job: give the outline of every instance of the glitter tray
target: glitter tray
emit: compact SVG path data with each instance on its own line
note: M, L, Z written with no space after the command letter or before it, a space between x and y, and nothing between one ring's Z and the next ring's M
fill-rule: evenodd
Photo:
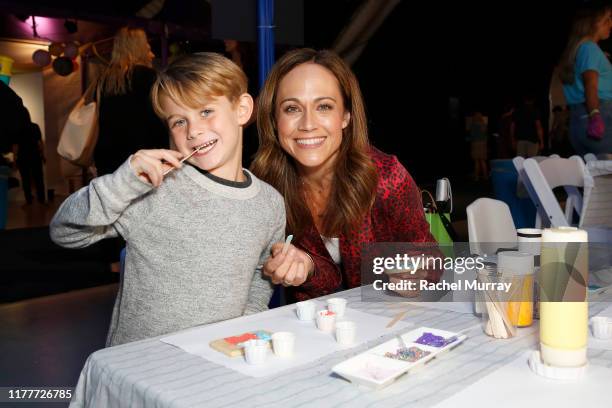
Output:
M401 335L404 344L396 337L334 366L331 371L355 384L375 389L380 389L386 387L402 375L419 367L436 357L460 344L467 336L451 332L425 327L421 327ZM440 347L420 344L416 341L426 333L436 336L440 336L446 339L457 338L453 341ZM402 356L415 361L408 361L397 359L397 351L405 347L413 353L404 352ZM419 349L415 355L414 346ZM391 354L396 357L387 357Z

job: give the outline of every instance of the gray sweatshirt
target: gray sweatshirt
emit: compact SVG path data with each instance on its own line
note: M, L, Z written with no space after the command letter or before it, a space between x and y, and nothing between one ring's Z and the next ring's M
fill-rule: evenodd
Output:
M56 244L71 248L83 248L105 238L121 236L127 241L125 266L114 308L106 345L115 345L163 334L198 325L215 322L265 310L272 292L272 284L261 276L261 266L270 254L271 245L284 239L285 211L283 198L274 188L247 172L251 182L238 187L214 180L188 165L169 174L157 189L138 178L127 160L115 173L100 177L70 196L59 208L50 225L51 238Z

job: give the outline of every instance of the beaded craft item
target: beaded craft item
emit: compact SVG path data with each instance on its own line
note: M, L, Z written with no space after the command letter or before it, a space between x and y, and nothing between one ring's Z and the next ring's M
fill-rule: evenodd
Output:
M423 350L415 346L407 348L404 347L397 349L396 353L390 352L385 353L385 357L391 358L403 361L412 362L418 361L420 359L432 353L431 352Z

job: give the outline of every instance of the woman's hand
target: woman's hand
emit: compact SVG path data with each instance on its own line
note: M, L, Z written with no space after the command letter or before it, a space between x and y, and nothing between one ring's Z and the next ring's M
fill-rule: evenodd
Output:
M285 254L283 251L284 243L277 243L272 246L272 255L264 262L263 273L267 276L269 276L274 284L282 284L285 286L298 286L303 284L314 270L314 264L310 257L303 251L292 245L291 244Z
M587 130L587 134L590 138L598 140L602 139L604 135L605 129L605 125L600 113L596 113L589 117Z
M585 96L585 101L589 117L587 129L587 136L594 139L599 140L603 138L605 128L603 120L597 109L600 103L598 93L599 72L592 70L586 70L582 75L583 79Z
M179 168L183 165L178 161L183 155L179 152L171 150L161 149L154 149L150 150L140 150L131 156L130 163L132 168L140 179L157 187L163 182L163 172L172 167Z

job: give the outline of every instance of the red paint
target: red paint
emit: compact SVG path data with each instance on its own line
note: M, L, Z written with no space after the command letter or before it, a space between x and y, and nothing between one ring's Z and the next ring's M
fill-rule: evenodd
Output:
M245 342L249 340L256 340L258 337L253 333L245 333L243 334L238 336L234 336L226 338L224 338L225 341L233 345L234 345Z

